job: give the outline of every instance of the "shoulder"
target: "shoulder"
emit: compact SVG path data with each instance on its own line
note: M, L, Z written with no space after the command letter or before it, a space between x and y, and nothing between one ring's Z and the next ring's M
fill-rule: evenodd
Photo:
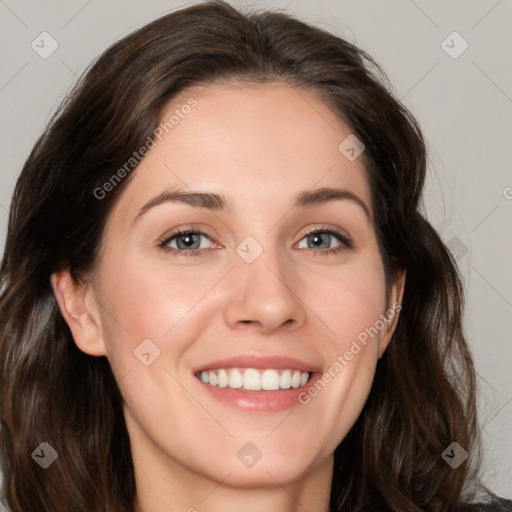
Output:
M507 499L499 498L501 499L486 503L472 504L465 507L463 512L512 512L512 501Z

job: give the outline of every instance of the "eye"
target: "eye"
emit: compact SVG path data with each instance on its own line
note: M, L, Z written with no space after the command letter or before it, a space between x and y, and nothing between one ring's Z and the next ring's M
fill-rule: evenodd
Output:
M326 228L318 229L308 232L302 240L306 239L306 244L310 243L313 244L313 249L323 249L320 251L313 251L316 253L328 254L337 253L348 249L353 246L350 239L340 231L332 228ZM338 245L332 248L329 247L333 239L338 241ZM305 248L310 249L310 246Z
M180 256L195 256L203 254L206 248L201 246L201 237L210 238L207 234L201 231L189 229L190 230L177 230L158 244L161 249L165 251L174 253ZM301 241L305 239L307 244L310 243L314 246L305 248L312 249L314 253L329 254L338 253L352 247L352 243L350 239L340 231L332 228L316 228L318 229L308 232ZM333 248L329 247L333 240L338 241L338 245ZM321 249L315 252L314 249Z
M201 245L201 237L205 237L209 239L208 235L206 233L196 230L178 230L161 242L158 246L165 250L173 252L178 252L182 255L197 255L201 254L200 249L204 249ZM177 247L171 245L175 240Z

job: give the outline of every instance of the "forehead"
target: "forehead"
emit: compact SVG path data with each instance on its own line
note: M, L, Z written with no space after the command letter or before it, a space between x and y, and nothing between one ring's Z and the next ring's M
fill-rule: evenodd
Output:
M304 190L323 187L343 187L357 195L371 208L370 193L362 157L350 162L338 147L351 133L350 128L341 121L326 104L309 92L280 83L267 83L255 85L214 85L184 90L169 102L161 114L159 137L153 137L155 143L136 169L119 202L124 217L134 217L141 204L150 197L170 188L177 188L218 192L231 197L234 214L239 209L254 209L255 214L263 209L268 210L270 204L282 206Z

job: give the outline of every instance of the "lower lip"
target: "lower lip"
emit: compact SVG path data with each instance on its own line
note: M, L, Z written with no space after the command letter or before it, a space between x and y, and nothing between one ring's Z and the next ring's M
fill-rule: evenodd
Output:
M248 411L277 412L292 408L302 404L299 400L298 396L308 390L321 376L321 373L313 373L310 379L305 385L298 388L291 388L286 390L264 391L248 391L230 388L229 387L221 388L204 383L195 377L199 384L215 399L235 408Z

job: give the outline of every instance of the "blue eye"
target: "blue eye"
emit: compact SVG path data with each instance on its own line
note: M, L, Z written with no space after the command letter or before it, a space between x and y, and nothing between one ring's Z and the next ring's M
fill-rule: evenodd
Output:
M325 249L320 251L314 251L322 254L328 253L327 254L337 253L352 247L351 241L342 233L330 228L326 228L324 229L317 229L311 232L307 233L303 240L305 239L309 242L315 244L315 248ZM339 242L339 245L333 248L325 248L325 242L328 245L333 238Z
M194 252L197 252L197 249L200 249L200 237L204 236L208 238L206 234L202 232L198 231L178 231L171 236L162 243L162 246L181 251L186 250L194 249ZM172 241L176 240L177 247L175 248L169 247L169 245Z
M175 253L180 256L196 256L204 253L205 248L201 246L201 236L210 239L206 233L196 230L177 230L158 245L163 251ZM317 229L306 234L301 241L306 239L307 243L313 243L314 247L307 247L308 250L312 249L315 254L321 254L326 255L344 251L352 247L352 243L350 239L341 232L331 228ZM325 244L330 245L332 238L336 239L340 244L333 248L327 247L326 249ZM176 247L169 245L175 241ZM316 251L313 249L321 249Z

